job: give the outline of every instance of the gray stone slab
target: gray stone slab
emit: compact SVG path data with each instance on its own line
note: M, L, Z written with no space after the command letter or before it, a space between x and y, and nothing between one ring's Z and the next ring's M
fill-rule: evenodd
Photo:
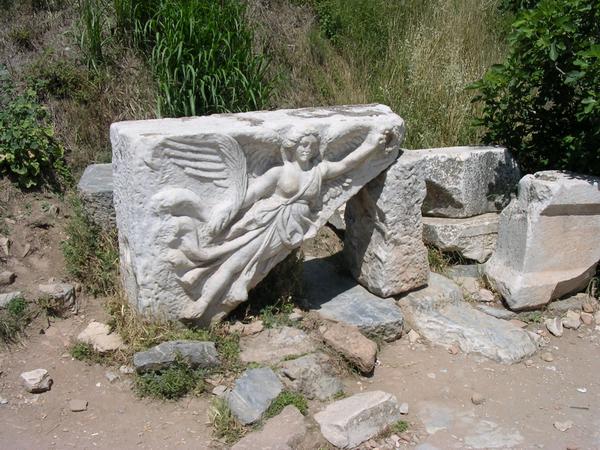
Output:
M267 329L253 336L243 337L240 341L240 361L249 363L273 364L292 356L296 356L315 351L317 346L306 333L298 328L288 327Z
M339 272L333 264L325 260L314 259L304 263L304 299L308 308L315 311L324 318L334 321L355 326L363 333L371 337L379 337L389 342L401 337L403 322L403 314L392 299L383 299L376 296L358 284L349 276Z
M105 229L112 229L116 227L115 211L113 201L113 181L112 164L92 164L86 168L78 184L77 188L85 211L94 222Z
M256 369L249 369L244 372L241 377L236 380L235 386L231 392L227 393L225 398L232 413L241 423L245 425L253 423L259 420L275 398L281 393L283 386L275 373L269 368L258 368Z
M329 400L343 391L344 386L340 379L335 376L331 359L325 353L314 353L292 360L286 361L281 364L281 373L289 380L285 383L290 385L293 390L301 392L310 399L316 398L323 401Z
M219 357L214 342L184 340L164 342L144 352L138 352L134 355L133 362L136 369L139 373L163 369L168 367L176 362L177 358L181 358L193 368L209 368L216 367L220 365Z

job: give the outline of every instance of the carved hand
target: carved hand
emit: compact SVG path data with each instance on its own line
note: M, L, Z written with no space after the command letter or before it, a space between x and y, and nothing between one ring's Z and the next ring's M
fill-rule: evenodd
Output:
M384 128L381 133L378 139L377 144L378 148L383 149L387 155L393 150L389 145L394 137L394 133L392 129L388 128Z

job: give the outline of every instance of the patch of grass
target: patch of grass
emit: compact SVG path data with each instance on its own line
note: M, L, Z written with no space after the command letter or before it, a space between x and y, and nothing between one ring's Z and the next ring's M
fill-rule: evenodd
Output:
M73 61L58 58L50 52L45 54L30 66L28 70L28 82L36 91L39 96L43 98L50 96L56 99L61 99L74 98L78 100L86 100L87 96L84 88L89 81L85 72Z
M530 311L532 312L527 312L520 315L520 317L524 322L529 323L533 323L538 324L543 322L543 315L542 311Z
M238 441L245 434L246 430L234 417L225 400L220 398L213 399L213 401L209 410L209 420L212 425L213 433L216 438L228 444L232 444Z
M433 272L439 273L443 274L448 267L450 266L450 262L446 255L442 251L435 247L427 245L428 256L428 260L430 268Z
M293 405L305 416L308 412L308 404L306 398L302 394L290 391L283 391L278 396L270 405L265 414L265 418L270 418L278 415L287 405Z
M178 360L173 366L163 370L136 375L134 388L137 394L141 397L147 397L165 400L176 400L190 393L197 395L201 394L205 390L204 375L204 371L197 369L193 369L182 360Z
M10 39L16 44L16 46L22 50L34 50L33 39L33 35L30 29L25 27L20 27L18 28L14 28L9 34Z
M390 434L401 434L405 432L409 429L409 424L408 422L403 420L399 420L390 426L389 429Z
M64 242L62 248L65 259L67 271L76 279L80 281L89 292L95 295L112 295L116 293L118 274L118 248L116 230L111 232L105 230L92 222L86 214L80 201L74 195L71 200L72 210L72 215L66 227L67 238Z
M23 331L31 319L29 307L25 299L19 297L11 300L4 310L0 310L0 340L6 345L17 343Z
M269 305L265 307L260 311L259 316L262 321L265 328L272 328L292 325L292 321L289 319L289 315L293 310L295 305L292 303L290 298L283 300L274 305Z
M91 363L103 364L107 362L108 358L96 351L91 344L81 343L83 342L78 342L72 346L69 350L70 355L75 359L86 362Z

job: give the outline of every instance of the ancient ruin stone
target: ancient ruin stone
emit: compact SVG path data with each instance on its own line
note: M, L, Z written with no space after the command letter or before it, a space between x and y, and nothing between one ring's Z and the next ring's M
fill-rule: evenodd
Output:
M519 184L519 195L501 214L496 252L485 265L486 276L513 310L530 309L544 305L571 292L575 292L585 287L595 272L596 265L600 257L600 245L596 244L600 230L600 178L585 176L567 172L547 171L523 177Z
M244 372L241 377L236 380L234 389L230 392L226 393L225 397L231 411L240 422L245 425L253 423L259 420L275 398L281 393L283 386L273 371L269 368L258 368L256 369L249 369Z
M107 230L114 229L116 225L113 201L113 181L112 164L92 164L86 168L78 184L77 188L85 211L94 222Z
M240 340L240 361L247 363L252 363L273 364L290 357L305 354L316 350L316 345L306 333L300 329L286 326L281 328L267 329L253 336L245 337Z
M372 181L346 204L346 229L344 247L344 253L352 275L369 290L380 297L387 297L418 288L426 284L429 271L427 253L422 237L421 206L425 197L425 181L422 169L422 160L411 151L405 151L395 163L384 173Z
M114 199L120 244L121 273L128 298L142 313L204 324L219 320L247 298L247 292L304 240L313 237L335 211L396 159L404 129L403 120L382 104L216 115L192 118L166 119L116 123L112 125Z
M176 341L167 341L153 347L146 351L138 352L134 354L133 363L136 369L140 373L164 369L174 364L179 360L194 368L213 368L220 365L219 356L214 343L210 342L186 340L178 340Z

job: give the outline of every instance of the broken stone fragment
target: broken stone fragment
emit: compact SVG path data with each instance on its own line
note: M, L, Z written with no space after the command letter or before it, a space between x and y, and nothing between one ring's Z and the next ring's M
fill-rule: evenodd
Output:
M106 324L99 322L93 321L88 324L88 326L78 335L77 340L82 343L91 345L96 352L105 353L120 349L124 344L120 336L116 333L111 333L110 327Z
M563 334L563 324L561 319L557 317L555 318L550 318L545 320L544 323L548 331L553 335L557 337L561 337Z
M0 286L3 286L12 284L16 278L16 274L13 272L7 271L3 271L1 272L0 273Z
M225 394L226 401L232 413L242 424L247 425L258 421L269 407L272 401L281 393L283 386L273 371L269 368L259 368L255 369L247 369L236 381L233 390Z
M48 391L51 388L53 381L50 377L47 370L41 368L30 371L21 373L21 377L24 386L27 391L31 393L40 393Z
M67 283L53 282L48 283L38 284L38 290L42 295L60 303L60 306L66 308L74 306L75 302L75 290L73 285Z
M334 212L396 159L404 132L404 121L384 105L362 105L226 114L187 118L121 122L112 124L114 201L119 237L120 261L124 287L130 301L141 313L205 325L218 321L247 299L248 292L295 248L314 236Z
M133 359L133 363L138 373L160 370L171 366L180 360L194 369L199 368L212 368L220 366L220 362L218 353L213 342L185 340L177 340L164 342L145 351L135 353Z
M85 170L77 186L78 194L81 199L83 207L88 216L94 222L105 230L111 230L116 227L114 206L113 203L113 181L112 164L93 164L88 166Z
M377 435L401 418L401 410L394 395L381 391L373 391L356 394L350 397L332 403L314 416L315 421L319 424L321 432L330 443L339 448L353 448Z
M316 345L306 333L299 329L291 327L283 327L279 328L267 329L259 333L252 336L242 338L240 341L240 361L247 363L252 363L273 364L292 356L297 356L311 352L316 351Z
M72 412L82 412L87 410L88 402L85 400L74 399L69 402L69 407Z
M562 320L562 325L566 328L571 329L575 329L575 330L579 328L581 324L580 315L580 313L575 311L569 310L566 315Z
M496 251L485 265L486 276L513 310L531 309L545 305L554 299L585 288L593 275L600 256L600 246L595 243L600 232L600 178L556 171L545 171L523 177L519 184L519 196L501 213Z
M303 393L307 398L311 399L316 398L322 401L328 400L343 392L343 383L335 375L331 358L323 353L314 353L295 359L286 361L281 364L281 373L285 376L284 383L288 385L292 390Z
M375 367L377 351L377 344L361 334L358 328L339 323L329 322L322 326L319 330L325 343L334 350L339 353L361 372L367 374L371 373Z

